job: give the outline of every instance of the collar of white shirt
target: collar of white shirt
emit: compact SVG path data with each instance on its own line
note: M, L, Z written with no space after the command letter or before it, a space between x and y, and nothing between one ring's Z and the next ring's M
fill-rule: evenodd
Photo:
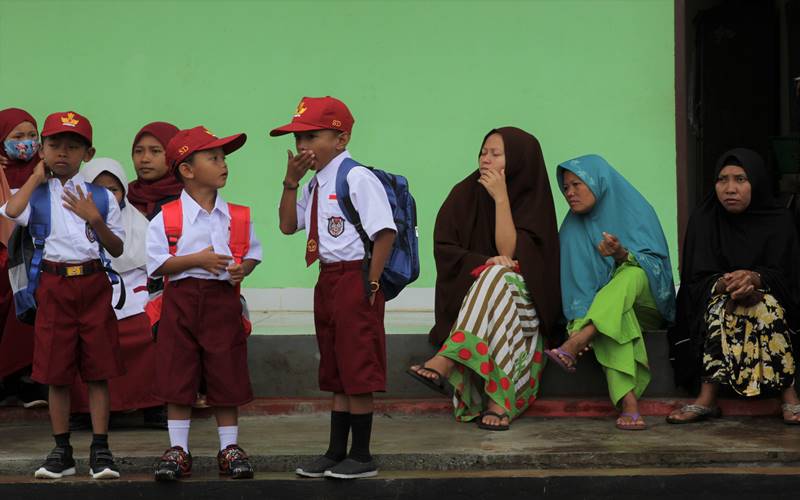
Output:
M77 192L77 186L84 186L86 183L85 179L80 171L72 177L65 182L62 188L62 184L60 180L56 178L49 179L49 184L57 186L63 189L69 189L70 191ZM85 197L88 193L83 193ZM80 189L83 191L83 188Z
M347 149L334 158L324 167L317 172L314 178L320 186L324 186L329 182L335 182L337 172L340 165L347 158L352 158Z
M195 223L200 212L205 211L184 189L181 194L182 207L185 215L191 223ZM219 193L217 193L215 204L212 212L218 211L228 219L230 219L230 216L228 206Z

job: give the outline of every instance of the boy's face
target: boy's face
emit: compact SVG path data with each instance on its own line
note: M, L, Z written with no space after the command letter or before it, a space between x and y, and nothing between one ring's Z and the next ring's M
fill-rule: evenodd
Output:
M78 172L82 162L87 162L91 160L95 153L95 148L87 146L84 140L76 134L67 132L45 137L40 153L40 157L44 160L45 167L50 169L56 177L63 178L70 178Z
M198 185L210 188L219 189L225 186L228 174L228 170L225 158L225 154L222 147L194 152L191 163L184 162L179 165L180 172L185 182L193 182Z
M168 173L169 169L166 161L165 150L161 143L153 136L149 134L144 134L137 143L134 148L132 155L135 170L139 179L147 181L154 181L162 178Z
M294 133L297 152L312 151L316 157L316 161L313 168L317 170L325 166L334 158L344 151L349 141L349 133L336 130L332 130L326 129Z
M124 195L124 189L117 177L107 172L103 172L96 177L91 183L107 188L113 194L119 205L121 203Z

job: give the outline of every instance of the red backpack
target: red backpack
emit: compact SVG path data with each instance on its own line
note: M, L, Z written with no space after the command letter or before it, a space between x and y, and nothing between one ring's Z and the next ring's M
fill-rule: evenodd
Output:
M229 246L235 264L241 264L250 249L250 208L245 206L227 203L231 220L230 225ZM183 217L182 202L179 198L162 206L163 221L169 247L169 253L176 256L177 244L182 234ZM145 311L150 320L151 326L155 327L160 319L163 302L163 291L149 301L145 307ZM242 302L242 323L246 334L250 334L252 330L252 325L249 319L249 313L245 299L240 295L240 285L236 285L236 291ZM164 276L164 290L166 290L168 279Z

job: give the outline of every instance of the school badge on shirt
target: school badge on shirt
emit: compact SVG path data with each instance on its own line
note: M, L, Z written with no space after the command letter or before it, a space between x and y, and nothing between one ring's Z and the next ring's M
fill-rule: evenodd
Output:
M95 232L91 226L88 222L86 222L85 227L85 233L87 238L90 242L94 243L97 241Z
M328 231L331 236L335 238L339 237L344 231L344 227L345 223L343 217L333 216L328 219Z

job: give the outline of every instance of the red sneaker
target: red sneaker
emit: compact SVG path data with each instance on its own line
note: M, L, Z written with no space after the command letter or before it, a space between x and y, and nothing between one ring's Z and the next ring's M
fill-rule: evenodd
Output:
M254 470L247 455L242 448L235 444L232 444L219 452L217 457L220 474L227 475L234 479L238 479L253 478L254 474Z
M172 481L191 476L192 460L192 456L179 446L174 446L166 450L154 468L155 479L158 481Z

